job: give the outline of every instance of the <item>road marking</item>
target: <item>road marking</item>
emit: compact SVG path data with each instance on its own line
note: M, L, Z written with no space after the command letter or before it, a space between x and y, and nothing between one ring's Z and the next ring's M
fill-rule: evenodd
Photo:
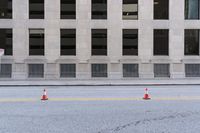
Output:
M111 98L105 97L107 98L88 98L84 97L80 98L71 98L67 97L69 98L48 98L50 99L46 101L50 101L61 102L67 101L65 102L70 101L146 101L141 98L132 97L126 98L120 97L120 98L115 97ZM148 101L191 101L200 100L200 97L153 97ZM1 99L0 97L0 103L7 102L37 102L42 101L38 98L3 98Z

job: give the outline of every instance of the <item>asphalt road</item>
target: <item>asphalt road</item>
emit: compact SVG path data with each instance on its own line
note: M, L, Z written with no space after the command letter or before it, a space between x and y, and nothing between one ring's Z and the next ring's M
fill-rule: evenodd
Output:
M0 87L0 133L181 133L192 133L200 131L200 90L200 86L149 86L149 93L152 99L148 101L143 100L144 90L145 87L141 86L91 86L58 87L53 86L53 87ZM48 101L41 101L40 99L44 88L47 89L47 92L49 99Z

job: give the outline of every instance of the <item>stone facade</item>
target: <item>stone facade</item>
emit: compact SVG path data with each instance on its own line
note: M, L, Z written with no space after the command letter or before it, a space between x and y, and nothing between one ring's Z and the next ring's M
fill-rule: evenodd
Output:
M139 64L139 79L154 79L153 65L156 63L166 63L170 64L170 79L176 79L185 78L185 63L200 63L200 56L184 56L184 29L200 29L200 20L194 20L190 21L184 19L184 0L170 0L169 13L169 20L153 20L153 0L139 0L138 9L138 20L122 20L122 0L108 0L108 15L106 20L91 20L91 0L76 0L76 19L72 20L60 20L60 0L45 0L45 19L28 19L28 0L13 0L13 19L0 19L0 28L13 28L13 56L5 56L1 57L1 63L12 63L12 80L28 80L28 63L40 63L44 64L44 80L52 79L61 80L59 74L59 65L62 63L76 63L76 76L75 80L82 79L92 79L91 74L91 63L106 63L108 66L108 77L104 79L125 79L123 76L122 63L132 63ZM91 29L100 28L107 29L108 41L107 51L107 56L91 56ZM29 56L28 52L29 48L29 28L41 28L45 29L45 56ZM60 28L72 28L76 29L76 56L60 56ZM138 56L122 56L122 29L138 29ZM153 29L169 29L169 56L153 56Z

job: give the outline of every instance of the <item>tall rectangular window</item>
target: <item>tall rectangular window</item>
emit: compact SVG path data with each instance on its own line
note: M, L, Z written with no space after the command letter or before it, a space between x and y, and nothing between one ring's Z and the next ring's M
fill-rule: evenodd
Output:
M12 55L13 53L13 49L12 42L13 44L12 35L13 37L12 33L12 29L0 29L0 48L4 49L4 55Z
M107 29L92 29L92 55L107 55Z
M154 77L170 77L170 71L169 64L154 64Z
M31 78L43 78L44 76L44 65L42 64L28 64L28 77Z
M107 19L107 0L92 0L92 19Z
M92 77L107 77L107 64L92 64Z
M0 78L11 78L12 76L12 65L10 64L1 64L0 67Z
M42 29L29 29L29 55L44 55L44 30Z
M200 64L185 64L185 76L188 77L200 77Z
M199 55L199 30L197 29L185 29L185 45L184 49L185 55Z
M60 77L63 78L75 78L76 76L76 65L74 64L60 64Z
M169 0L154 0L154 19L169 19Z
M154 55L167 56L169 53L169 30L167 29L154 29Z
M44 19L44 0L29 0L29 19Z
M123 19L126 20L133 20L138 19L138 0L123 0L123 14L122 12L123 16Z
M74 29L61 29L61 55L76 55L76 30Z
M61 5L60 3L61 8L60 6L61 12L60 11L61 14L60 15L61 19L76 19L76 0L61 0Z
M123 55L138 55L138 30L136 29L123 29Z
M138 64L123 64L123 77L139 77L138 66Z
M199 10L200 6L200 0L185 0L185 19L199 19L200 17L200 8Z
M11 19L12 17L12 0L0 0L0 19Z

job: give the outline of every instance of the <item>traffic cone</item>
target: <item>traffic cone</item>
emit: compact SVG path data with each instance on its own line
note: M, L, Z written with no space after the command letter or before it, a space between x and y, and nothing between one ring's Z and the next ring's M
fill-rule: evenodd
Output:
M143 99L146 100L150 100L151 99L148 93L148 89L146 87L145 89L145 93Z
M45 89L44 90L41 100L48 100L47 93Z

